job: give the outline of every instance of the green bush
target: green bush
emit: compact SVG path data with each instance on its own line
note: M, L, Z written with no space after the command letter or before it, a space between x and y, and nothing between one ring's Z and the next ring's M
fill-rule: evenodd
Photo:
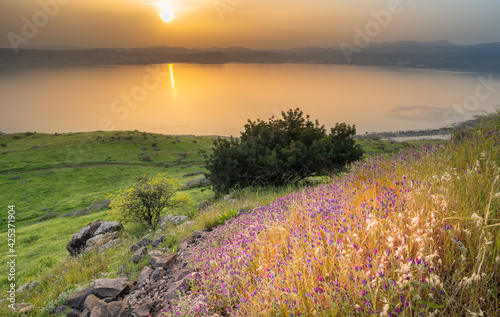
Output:
M133 223L140 224L146 227L156 228L158 224L159 220L165 209L170 209L180 207L186 205L189 201L189 195L178 195L177 191L181 189L183 185L179 180L168 178L163 174L158 174L156 177L142 176L131 188L122 190L116 195L110 195L111 202L109 206L112 209L110 213L113 218L123 223Z
M294 183L310 176L327 175L340 170L347 164L360 158L363 152L353 139L356 131L354 126L350 126L343 123L338 124L327 133L326 129L316 121L312 122L307 115L304 119L302 110L298 109L282 112L282 119L271 118L268 122L260 120L253 122L249 119L239 139L232 138L228 139L218 138L214 143L214 148L212 154L206 156L207 179L212 183L215 193L219 195L236 187L243 187L257 185L275 185L280 186L287 183Z

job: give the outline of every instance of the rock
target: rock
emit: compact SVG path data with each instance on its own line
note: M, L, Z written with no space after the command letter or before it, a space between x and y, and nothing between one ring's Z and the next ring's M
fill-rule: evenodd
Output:
M116 297L129 286L127 278L117 278L113 279L96 279L94 282L94 291L96 295L102 298L111 297Z
M194 239L198 239L202 237L202 232L197 230L193 232L192 237Z
M33 281L29 283L26 283L22 285L18 288L16 292L21 293L23 293L27 291L33 291L39 286L39 282L35 281Z
M145 266L142 270L137 280L137 284L135 284L139 287L145 282L149 279L150 275L153 270L149 267Z
M121 241L118 237L118 239L112 240L106 243L97 249L97 252L100 253L101 253L110 248L121 243Z
M75 309L74 309L70 311L66 314L66 317L79 317L82 313L82 311Z
M226 201L232 204L235 204L236 203L236 199L229 199Z
M226 201L230 199L231 199L231 195L229 194L228 194L224 196L224 200Z
M67 313L72 309L68 306L66 305L62 305L60 306L59 306L54 310L53 315L58 316L64 314L62 313Z
M112 232L119 231L122 227L120 223L115 221L111 221L113 222L105 222L101 224L97 230L94 235L98 235Z
M33 307L32 304L28 303L16 303L14 306L14 312L18 313L19 314L28 314L32 311Z
M179 245L179 250L181 251L185 251L188 247L189 246L187 242L184 242Z
M184 279L170 284L168 291L165 296L167 300L171 301L174 299L178 298L190 290L190 286L189 283L188 278L184 278Z
M95 296L96 295L90 294L86 299L84 304L84 308L92 312L93 311L97 308L102 306L106 304L106 303Z
M17 180L23 178L20 176L13 176L9 177L9 180Z
M98 317L113 317L118 316L119 313L124 302L120 301L116 301L105 305L101 306L100 312L100 316Z
M153 269L160 267L167 269L174 263L177 258L177 253L172 253L174 254L166 254L161 256L155 257L151 257L149 263Z
M208 210L210 207L210 203L207 201L203 201L199 204L198 208L199 212L203 212Z
M78 232L73 237L68 243L66 247L71 256L75 256L82 252L85 246L87 241L94 236L94 234L103 222L102 220L98 220L92 224L92 222Z
M178 225L187 220L188 218L187 216L175 215L171 215L173 214L160 218L159 222L160 226L162 229L166 229L168 227L168 223L173 223L174 225Z
M189 227L196 224L196 222L191 221L187 221L183 223L182 223L181 227Z
M165 275L165 269L164 271L163 267L158 267L152 272L150 276L152 280L157 280Z
M160 235L157 239L152 242L152 246L155 248L156 248L164 241L165 237L165 235L161 234L163 235Z
M85 309L80 313L79 317L90 317L91 312L89 310Z
M136 264L137 264L143 260L147 255L148 254L147 247L144 246L137 250L133 256L132 255L131 261Z
M96 235L86 241L85 249L87 249L93 247L99 247L109 242L110 241L118 238L118 232L110 232L108 233Z
M144 238L143 239L131 246L130 250L131 252L135 252L141 248L143 247L147 247L147 246L151 245L152 241L150 239Z
M133 310L133 314L138 317L146 317L151 316L151 313L153 309L154 303L149 302L141 305Z
M70 306L72 308L83 308L86 299L89 295L94 294L94 289L93 287L90 287L83 289L71 295L68 299L66 303L66 305Z
M173 273L174 281L177 282L184 279L186 277L191 275L192 271L189 269L182 269Z
M127 266L124 264L122 265L118 268L118 275L120 276L124 276L126 275L125 270L126 272Z

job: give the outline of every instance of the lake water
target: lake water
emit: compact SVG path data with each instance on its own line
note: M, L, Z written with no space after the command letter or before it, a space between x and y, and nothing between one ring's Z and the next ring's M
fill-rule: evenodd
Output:
M287 109L298 107L329 128L339 121L356 125L358 133L415 129L438 128L463 119L469 119L474 114L493 110L500 102L500 79L497 75L368 67L309 64L236 64L214 65L186 64L163 64L157 65L94 67L0 71L0 130L7 133L31 131L52 133L103 130L136 130L167 134L238 135L247 119L267 119Z

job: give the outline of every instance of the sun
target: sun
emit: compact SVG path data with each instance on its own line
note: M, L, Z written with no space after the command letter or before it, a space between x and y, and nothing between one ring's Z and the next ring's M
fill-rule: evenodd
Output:
M167 23L172 21L173 17L173 11L171 7L169 6L162 6L160 9L160 15L163 21Z

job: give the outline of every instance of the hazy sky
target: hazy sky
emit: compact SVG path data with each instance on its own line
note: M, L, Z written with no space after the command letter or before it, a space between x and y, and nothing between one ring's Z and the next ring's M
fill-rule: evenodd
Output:
M470 44L500 41L500 0L357 0L124 0L0 0L0 47L33 47L49 45L66 45L100 47L132 47L160 45L189 47L240 46L255 48L284 48L316 45L326 47L338 46L342 43L355 44L356 29L371 32L370 39L375 42L406 40L428 41L433 40L447 40L457 44Z

